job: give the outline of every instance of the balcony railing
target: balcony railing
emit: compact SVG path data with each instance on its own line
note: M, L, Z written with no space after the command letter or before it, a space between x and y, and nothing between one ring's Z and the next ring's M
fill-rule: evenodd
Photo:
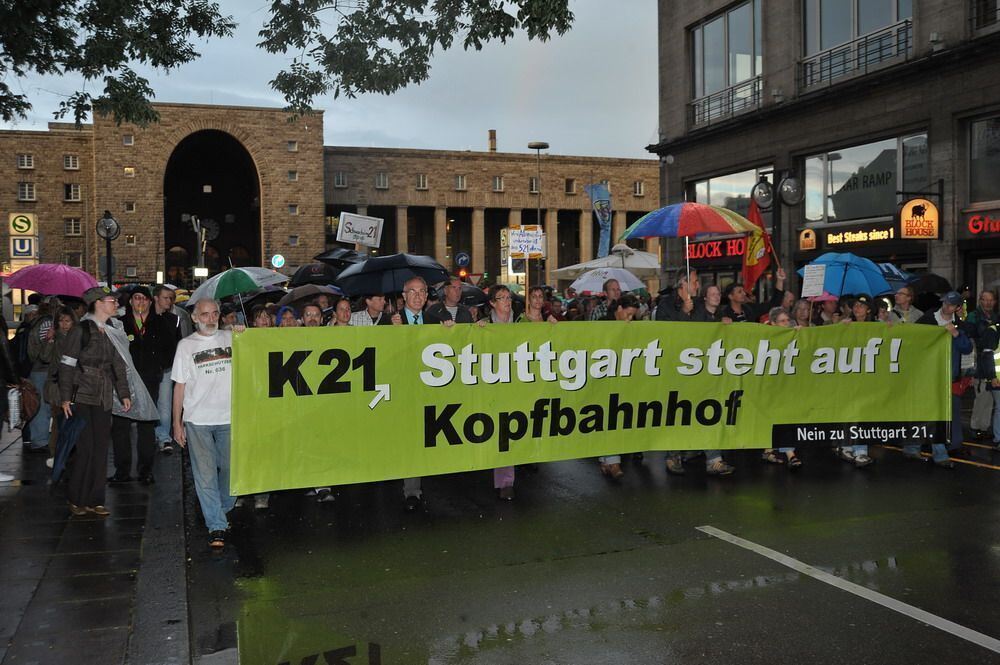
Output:
M689 103L689 120L690 126L695 127L705 126L760 107L762 86L762 77L757 76L725 89L694 100Z
M843 78L867 74L870 71L908 60L912 54L912 21L908 19L885 28L865 35L854 40L816 54L802 60L799 64L799 85L801 92L834 83Z
M970 0L970 20L973 30L979 30L996 25L1000 19L1000 11L997 0Z

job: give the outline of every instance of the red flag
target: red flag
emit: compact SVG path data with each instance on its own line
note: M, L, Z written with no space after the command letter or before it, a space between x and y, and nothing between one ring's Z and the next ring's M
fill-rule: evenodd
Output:
M749 292L753 289L756 282L770 265L772 248L771 239L764 226L757 204L751 198L750 207L746 218L760 228L760 232L748 234L745 245L745 251L743 259L742 279L744 289Z

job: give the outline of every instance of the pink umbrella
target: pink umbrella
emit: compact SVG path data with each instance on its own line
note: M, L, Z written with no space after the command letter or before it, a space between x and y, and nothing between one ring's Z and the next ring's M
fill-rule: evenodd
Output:
M21 268L7 278L6 282L10 287L29 290L48 295L65 295L80 298L87 289L98 286L97 282L93 276L83 270L61 264L36 264Z
M812 302L839 301L839 299L837 296L833 295L828 292L824 291L821 295L817 296L811 296L806 299Z

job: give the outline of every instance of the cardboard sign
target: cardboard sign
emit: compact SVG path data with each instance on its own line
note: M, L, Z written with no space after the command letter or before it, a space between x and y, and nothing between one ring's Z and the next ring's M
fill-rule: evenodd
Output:
M369 247L376 248L380 246L382 230L384 219L343 212L340 216L337 237L338 242L359 244Z

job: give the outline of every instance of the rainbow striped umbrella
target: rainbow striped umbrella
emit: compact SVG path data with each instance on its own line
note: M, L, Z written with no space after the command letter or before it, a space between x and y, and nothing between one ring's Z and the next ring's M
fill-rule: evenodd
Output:
M637 238L664 237L685 237L713 233L723 234L742 233L759 233L761 229L741 215L723 207L691 202L685 202L669 205L646 214L626 229L620 238L623 240Z

